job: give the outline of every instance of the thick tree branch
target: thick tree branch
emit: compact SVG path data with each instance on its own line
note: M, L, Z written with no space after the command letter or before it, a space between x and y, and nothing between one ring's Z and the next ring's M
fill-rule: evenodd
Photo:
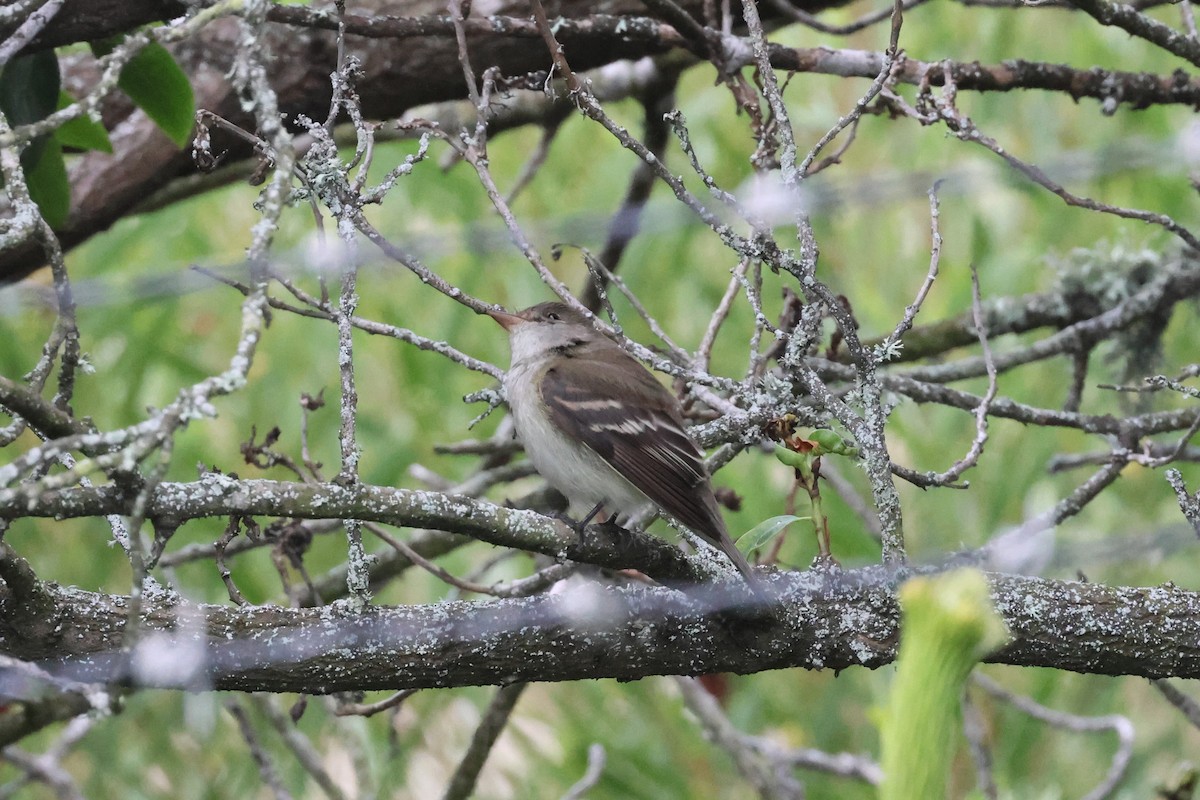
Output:
M44 28L25 52L30 52L85 41L93 41L126 32L145 25L179 17L187 12L189 3L179 0L68 0L51 23ZM0 26L0 37L7 37L15 28L17 20L11 20L8 25Z
M788 667L838 670L853 666L878 667L891 662L897 638L896 573L877 567L860 570L779 574L767 582L773 601L757 608L743 584L695 586L686 593L663 588L585 584L536 598L402 607L292 609L270 606L240 608L189 603L174 596L146 597L137 648L122 653L127 598L46 586L56 605L49 618L31 619L9 588L0 593L0 646L5 654L32 662L61 679L92 683L130 683L174 688L316 693L606 678L629 680L657 674L749 673ZM994 596L1013 637L990 661L1109 675L1200 677L1200 594L1171 587L1127 588L991 574ZM12 695L11 674L0 670L0 694Z
M215 0L69 0L63 9L32 43L26 52L99 39L128 31L144 25L180 17L191 7L207 8L217 4ZM453 35L448 17L443 16L447 5L439 0L408 0L401 6L406 16L392 16L388 12L396 10L397 3L378 0L358 0L344 17L348 32L355 35L380 37ZM647 13L647 5L637 0L607 0L598 3L579 0L559 0L554 11L568 20L597 16L627 16ZM269 21L337 30L337 17L327 3L322 9L281 5L270 8L266 16ZM468 23L468 32L477 33L481 28L503 33L513 23L493 23L488 20L514 20L518 29L526 8L520 1L490 5L491 18L475 16ZM847 4L850 0L803 0L784 5L810 13ZM678 7L695 17L700 18L703 6L701 0L679 0ZM0 38L10 35L16 26L15 22L0 26ZM764 15L777 20L781 16L780 9L764 9Z

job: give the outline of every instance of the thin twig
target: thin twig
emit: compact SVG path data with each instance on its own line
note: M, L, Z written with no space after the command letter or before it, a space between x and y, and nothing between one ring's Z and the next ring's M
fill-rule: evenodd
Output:
M976 432L968 452L943 473L926 473L915 480L924 486L953 486L967 470L976 466L988 440L988 419L998 391L998 383L997 372L985 331L982 315L982 303L977 269L972 265L972 306L984 361L987 366L988 387L978 406L973 411Z
M990 748L987 742L987 729L986 722L975 703L971 699L969 695L964 695L962 702L963 720L963 727L975 768L976 780L976 788L986 800L998 800L999 793L994 774L994 762Z
M934 117L924 117L931 122L936 119L944 122L952 133L961 140L980 145L997 156L1037 185L1041 186L1062 199L1067 205L1149 223L1160 227L1172 233L1193 249L1200 249L1200 239L1189 229L1166 214L1134 208L1115 206L1073 193L1051 178L1040 168L1015 156L995 140L980 130L971 119L962 114L954 105L954 96L956 89L949 75L945 75L945 90L942 96L935 101L937 111ZM1107 0L1095 0L1102 3Z
M1163 696L1169 703L1182 713L1185 719L1194 727L1200 729L1200 703L1188 695L1176 688L1174 684L1165 679L1158 679L1150 682Z
M1076 715L1047 708L1029 698L1012 693L987 676L977 671L972 676L972 682L989 694L1011 705L1018 710L1051 726L1070 731L1085 733L1096 732L1112 732L1117 736L1118 745L1104 779L1084 796L1084 800L1103 800L1111 796L1124 778L1132 756L1134 739L1134 728L1128 718L1122 715L1110 715L1090 717Z
M937 194L941 182L935 182L928 192L931 234L930 261L925 279L922 283L913 302L906 307L903 317L893 330L876 348L882 362L890 360L894 354L898 354L904 334L911 330L914 320L921 309L939 273L941 247L943 242L940 230L940 205ZM980 325L979 314L973 305L972 313L978 336L984 336L984 330Z
M284 786L278 771L272 762L250 722L248 714L241 704L233 700L226 702L225 707L234 718L238 726L240 732L259 771L260 777L277 800L291 800L291 795Z
M905 5L901 0L895 0L891 12L892 23L889 44L878 73L865 94L860 97L851 111L840 119L812 148L801 163L798 170L801 177L807 177L810 173L810 169L818 154L835 138L844 130L857 122L871 102L877 97L892 76L893 67L899 54L899 38Z
M724 294L710 317L709 322L698 346L694 362L696 370L708 371L710 367L712 352L718 333L732 310L733 304L739 293L741 282L744 278L748 264L748 259L742 258L734 269Z
M603 775L606 759L606 752L604 746L598 743L593 743L588 749L587 768L582 776L567 792L563 794L560 800L583 800L587 794L600 780Z
M275 706L276 698L259 695L249 695L249 702L266 718L300 765L316 782L319 787L330 800L348 800L346 795L327 771L320 753L316 750L307 736L303 734L289 718Z
M858 19L845 25L835 25L824 22L814 15L796 7L785 0L770 0L772 6L778 11L808 27L819 32L839 36L847 36L887 19L893 15L893 8L887 7L865 14ZM928 0L903 0L902 9L907 11L922 4Z
M373 703L341 703L334 707L333 713L337 716L358 716L369 717L381 712L395 709L407 699L417 693L418 689L410 689L397 692L380 701Z
M479 775L494 744L502 732L517 701L528 684L517 683L499 688L475 732L467 751L451 779L443 795L443 800L466 800L473 792Z

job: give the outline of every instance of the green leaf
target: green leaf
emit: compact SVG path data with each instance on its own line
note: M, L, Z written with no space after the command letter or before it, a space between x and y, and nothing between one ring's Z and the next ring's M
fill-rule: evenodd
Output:
M119 87L180 147L185 146L191 135L195 113L195 104L193 92L186 76L169 52L158 43L150 43L122 69L118 82Z
M61 227L66 220L70 210L70 187L63 157L62 146L56 139L48 138L37 162L32 168L25 170L30 196L38 206L44 219L52 227Z
M780 533L790 524L809 518L792 515L782 515L766 519L738 538L737 543L739 549L746 553L750 553L766 544Z
M48 50L10 60L0 75L0 108L13 128L42 120L56 109L60 88L60 76L57 58L53 51ZM26 172L39 162L46 144L46 136L35 138L22 152L21 163Z
M39 121L56 110L60 86L60 78L58 62L54 52L48 50L12 59L0 74L0 105L12 127Z
M107 132L103 126L85 115L69 121L56 130L55 137L63 146L86 151L99 151L112 154L113 150ZM61 110L75 101L66 91L60 91L57 109Z
M811 456L807 453L802 453L791 450L786 447L776 444L774 450L775 456L781 462L787 466L797 469L809 469L811 462Z
M0 106L12 127L40 121L56 110L59 102L61 81L57 56L48 50L10 60L0 75ZM67 218L70 208L70 190L60 142L49 136L38 136L21 152L21 161L31 197L51 227L61 226Z
M832 430L824 429L817 429L808 434L805 438L818 444L819 448L815 454L821 455L826 453L856 457L860 451Z

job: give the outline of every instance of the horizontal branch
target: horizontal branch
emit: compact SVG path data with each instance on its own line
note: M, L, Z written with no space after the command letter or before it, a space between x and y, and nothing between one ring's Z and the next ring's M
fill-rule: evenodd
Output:
M235 515L307 519L347 519L459 533L495 545L542 553L554 557L617 569L636 568L662 581L700 581L708 570L700 558L688 558L678 548L654 536L604 526L590 525L582 538L562 522L528 510L508 508L472 498L435 492L363 485L350 486L262 480L238 480L216 473L190 483L163 482L156 487L145 506L145 518L173 527L192 519ZM0 490L0 518L36 517L73 518L131 514L138 492L113 485L101 487L77 487L31 494L28 487Z
M859 570L777 574L765 579L761 598L737 582L693 587L685 592L658 587L582 584L533 598L396 607L370 607L360 613L342 605L303 609L193 604L170 594L144 597L138 646L122 651L129 599L46 585L31 593L18 579L0 592L0 652L38 665L61 680L92 683L125 683L173 688L315 693L610 678L629 680L660 674L750 673L788 667L839 670L854 666L877 668L893 660L897 636L896 573L873 567ZM1200 678L1200 594L1173 587L1127 588L991 574L994 597L1013 637L990 661L1109 675ZM0 670L0 695L22 697L21 674Z
M958 91L1003 92L1018 90L1043 90L1064 93L1076 100L1087 97L1106 103L1105 112L1115 110L1116 104L1125 103L1136 109L1162 104L1181 104L1193 107L1200 106L1200 81L1179 70L1169 75L1157 75L1145 72L1125 72L1100 68L1080 69L1066 65L1015 59L992 65L950 60L927 62L905 57L892 74L897 82L922 86L944 86L948 78ZM770 49L771 64L777 69L798 72L809 72L846 77L875 78L883 66L885 54L881 52L823 48L789 48L773 44Z
M1014 59L995 65L953 61L927 62L905 57L893 74L896 80L907 84L942 86L948 78L960 90L988 92L1033 89L1063 92L1078 100L1085 97L1142 108L1159 104L1182 104L1200 107L1200 82L1178 71L1165 77L1143 72L1125 72L1096 68L1081 70L1065 65ZM568 48L608 43L624 46L640 42L650 55L674 48L687 48L703 59L711 56L701 39L687 37L657 18L628 15L596 14L587 17L556 20L555 37ZM874 79L881 71L885 53L833 48L793 48L771 43L768 53L772 67L782 70ZM347 15L343 20L348 33L368 38L397 39L455 36L454 20L449 16L405 17ZM471 17L460 23L470 37L539 38L535 23L527 17ZM318 29L337 30L339 20L334 16L301 6L274 7L269 17L272 21ZM732 54L749 50L750 42L745 37L727 37L725 46ZM810 4L817 6L842 6L842 2Z
M1200 409L1192 408L1151 412L1129 417L1118 417L1111 414L1088 414L1021 403L1002 395L989 404L988 413L990 418L1005 418L1040 427L1074 428L1089 433L1139 439L1143 437L1187 430L1196 422ZM982 396L938 383L916 380L905 375L884 373L881 378L885 388L919 403L934 403L973 412L984 401ZM852 367L812 358L816 371L823 379L851 382L855 374Z
M181 0L68 0L61 10L24 52L28 52L80 42L89 42L105 38L164 20L177 18L187 13L189 4ZM10 20L0 28L0 36L8 36L18 20Z
M180 18L192 7L213 7L214 0L68 0L63 9L33 41L27 52L79 42L92 41L162 21ZM376 38L454 36L449 18L444 16L445 3L434 0L408 0L403 5L406 17L371 13L376 10L390 11L398 5L380 0L358 0L343 18L349 32L355 35ZM269 21L336 31L339 19L327 2L324 9L273 4L266 12ZM505 20L524 21L520 16L528 7L520 0L503 0L487 6L492 16L472 16L466 22L467 31L505 33ZM560 0L555 9L566 20L591 18L595 13L597 4L583 0ZM626 16L645 12L645 5L637 0L610 0L603 5L606 14ZM789 5L808 13L848 4L851 0L797 0ZM684 11L700 18L704 9L701 0L677 0ZM10 35L16 24L17 20L0 22L0 38ZM769 18L782 18L777 9L764 7L762 13Z

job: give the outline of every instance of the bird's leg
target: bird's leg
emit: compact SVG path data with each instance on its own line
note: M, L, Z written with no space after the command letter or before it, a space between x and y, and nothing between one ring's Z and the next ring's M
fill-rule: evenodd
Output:
M614 512L610 512L600 516L597 526L604 529L606 533L610 535L621 532L629 533L633 530L638 519L636 515ZM580 525L585 526L599 513L604 503L602 502L591 511Z
M580 520L576 520L571 517L567 511L556 512L550 515L554 518L560 520L574 530L581 539L587 526L593 519L599 515L603 507L603 503L598 503Z
M581 534L586 527L601 511L603 507L603 502L596 504L581 521L578 522L576 529Z

